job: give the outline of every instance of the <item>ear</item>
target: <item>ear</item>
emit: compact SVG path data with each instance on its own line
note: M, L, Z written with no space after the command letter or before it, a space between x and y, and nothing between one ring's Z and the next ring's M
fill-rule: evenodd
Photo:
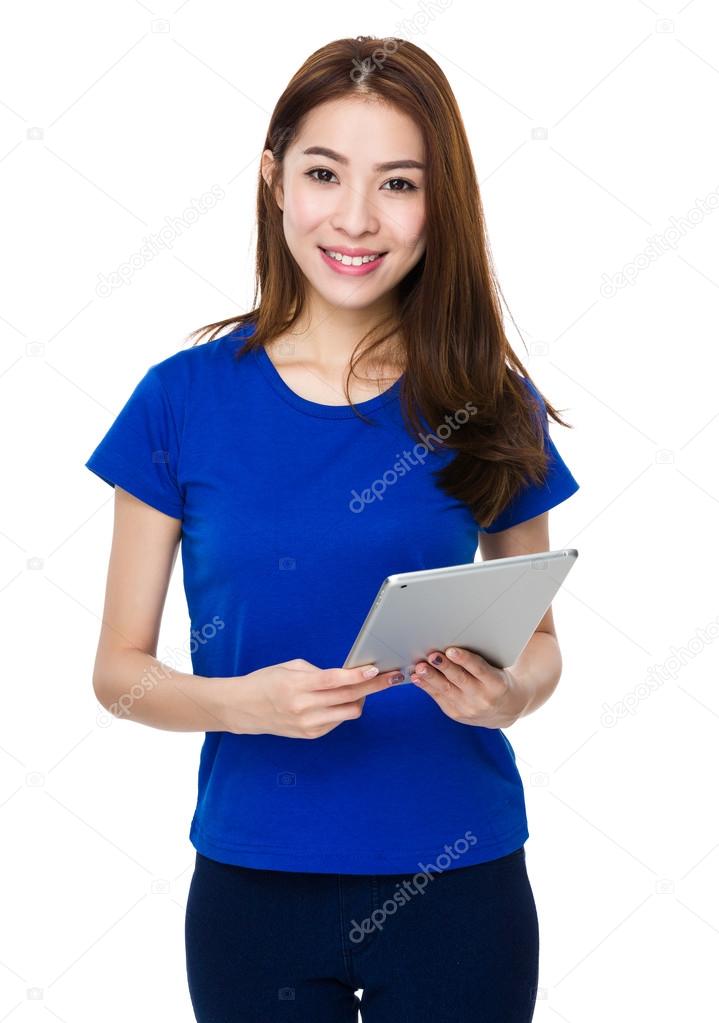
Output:
M262 155L261 164L261 173L268 187L272 190L272 179L279 169L275 167L275 162L271 149L265 149ZM283 210L284 195L281 183L279 183L275 186L273 194L279 208Z

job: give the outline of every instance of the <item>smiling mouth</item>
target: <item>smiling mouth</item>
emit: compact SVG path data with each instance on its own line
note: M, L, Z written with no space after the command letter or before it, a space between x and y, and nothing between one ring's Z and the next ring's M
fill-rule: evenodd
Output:
M389 253L385 251L383 252L372 253L368 255L372 255L375 259L383 256ZM318 245L321 251L332 258L335 257L330 256L331 250L326 249ZM356 258L360 258L364 259L367 257L347 257L351 259Z

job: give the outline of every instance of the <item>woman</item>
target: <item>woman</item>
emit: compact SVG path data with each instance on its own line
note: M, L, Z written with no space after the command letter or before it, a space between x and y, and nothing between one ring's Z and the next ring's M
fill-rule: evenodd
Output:
M546 701L559 680L561 659L550 608L515 665L500 671L469 651L429 650L408 685L392 686L392 674L340 668L382 579L389 573L473 562L478 544L484 559L549 549L548 511L579 488L547 433L548 415L564 423L534 387L504 335L470 151L450 85L432 58L408 41L361 37L333 42L313 54L291 80L271 116L259 177L256 309L194 332L213 336L151 366L86 465L118 490L106 605L94 676L97 698L114 713L158 728L205 731L190 838L196 852L185 930L189 990L198 1021L274 1020L328 1023L356 1020L361 989L362 1023L436 1020L524 1023L533 1017L538 969L538 918L525 864L526 814L514 753L502 730ZM162 610L179 542L193 638L192 675L172 670L154 658ZM452 414L471 402L475 412L459 427Z

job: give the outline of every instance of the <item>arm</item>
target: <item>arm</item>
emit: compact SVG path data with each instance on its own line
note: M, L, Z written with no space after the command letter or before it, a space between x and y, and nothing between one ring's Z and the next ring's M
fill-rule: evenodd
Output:
M509 669L520 686L524 708L519 716L525 716L537 709L553 694L561 675L562 659L550 606L518 659ZM548 520L550 513L547 512L498 533L479 533L479 546L483 561L550 550Z
M538 709L553 694L561 675L562 664L561 653L556 636L549 632L542 631L538 627L522 653L510 670L517 681L526 702L523 710L519 716L523 717Z
M136 498L118 486L115 490L115 517L102 624L93 674L93 689L100 703L115 716L162 729L178 731L224 731L221 695L234 680L207 678L175 671L155 658L162 614L170 579L179 548L181 520L167 515Z

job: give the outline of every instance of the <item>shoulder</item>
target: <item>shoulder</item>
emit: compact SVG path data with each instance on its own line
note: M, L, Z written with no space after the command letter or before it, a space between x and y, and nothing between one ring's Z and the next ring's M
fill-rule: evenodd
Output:
M525 377L511 367L508 367L509 373L516 381L524 385L525 388L532 397L539 400L541 397L537 388L533 382L531 381L529 377Z
M239 329L217 338L185 347L165 358L152 364L147 371L147 376L171 398L179 400L187 396L189 392L211 388L219 376L226 375L233 362L237 365L236 352L243 345L248 333Z
M542 422L544 424L547 419L546 403L536 386L528 377L524 377L516 371L510 368L510 372L517 381L522 383L529 398L530 404L532 406Z

